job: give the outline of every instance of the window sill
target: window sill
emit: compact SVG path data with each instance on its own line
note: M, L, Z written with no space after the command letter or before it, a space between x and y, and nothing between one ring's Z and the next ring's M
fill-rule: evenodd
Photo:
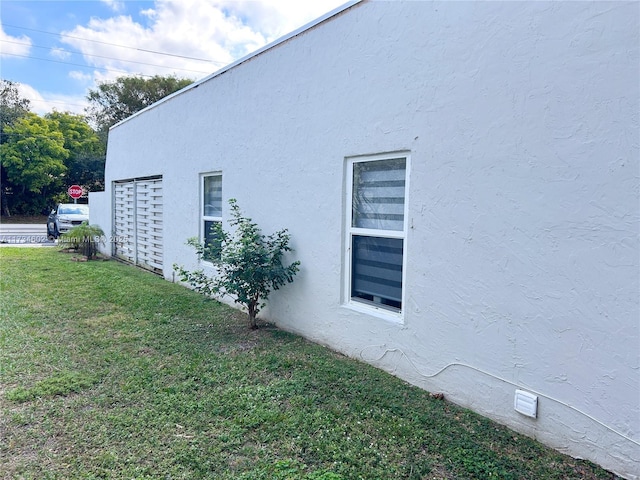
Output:
M395 311L387 308L379 307L368 303L350 300L342 305L345 308L368 315L397 324L404 324L404 316L402 311Z

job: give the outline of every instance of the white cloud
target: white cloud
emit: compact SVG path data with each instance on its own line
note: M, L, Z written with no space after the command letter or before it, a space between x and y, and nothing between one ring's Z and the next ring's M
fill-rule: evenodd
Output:
M345 3L347 0L319 0L313 1L287 0L222 0L221 2L226 10L239 17L245 19L246 23L252 25L265 34L270 42L302 26Z
M59 47L56 47L51 49L49 53L52 57L57 58L63 60L69 58L71 55L71 53Z
M88 103L83 96L75 96L58 94L54 93L41 92L26 84L22 83L18 85L18 90L21 96L30 100L31 111L40 115L52 112L53 110L62 111L67 111L78 114L84 114L84 110Z
M75 71L70 71L68 75L72 79L79 81L86 84L90 84L93 78L93 75L89 73L73 70Z
M105 4L111 9L116 12L119 12L124 10L124 1L118 0L101 0L101 2Z
M30 38L25 35L18 37L13 37L7 34L0 24L0 57L16 55L27 56L30 52L32 43Z
M148 20L144 26L136 22L129 16L121 15L106 19L93 18L86 26L79 26L64 34L105 43L88 42L64 36L64 42L72 45L86 55L98 55L112 59L85 56L86 61L96 67L148 75L174 75L195 79L203 77L303 25L341 4L343 0L316 0L312 2L292 0L157 0L152 8L139 12ZM113 78L123 73L102 74L102 77ZM112 44L132 46L137 49L121 48ZM169 53L175 56L154 54L148 51ZM193 58L210 60L207 63Z

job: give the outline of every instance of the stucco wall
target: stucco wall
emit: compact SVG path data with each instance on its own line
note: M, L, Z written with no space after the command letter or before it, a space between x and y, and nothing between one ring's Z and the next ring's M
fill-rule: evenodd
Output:
M637 478L640 459L639 154L639 11L637 3L591 2L365 2L119 125L110 132L106 181L162 174L165 199L165 277L171 280L174 261L195 267L195 256L184 240L199 232L199 173L222 172L224 198L237 197L240 207L269 233L287 226L302 269L295 282L274 295L264 316L283 327L375 365L431 391L443 391L448 399L469 407L574 456L588 458L630 478ZM345 157L407 150L411 156L404 321L393 322L344 306ZM531 419L513 411L513 398L516 387L539 394L538 419ZM110 185L99 201L110 202Z
M102 242L98 247L103 254L112 255L111 245L113 241L113 237L111 233L112 227L111 199L106 192L89 192L90 217L88 222L92 225L98 225L106 233Z

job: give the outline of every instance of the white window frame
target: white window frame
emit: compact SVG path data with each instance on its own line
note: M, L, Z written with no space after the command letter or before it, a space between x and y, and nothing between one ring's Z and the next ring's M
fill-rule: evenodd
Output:
M212 177L220 177L220 181L222 182L222 172L209 172L200 174L200 236L200 241L204 246L206 237L206 221L222 223L222 216L223 203L221 199L221 205L220 216L215 216L205 215L205 179ZM201 261L208 265L213 265L212 262L203 258Z
M411 161L409 152L402 151L388 153L346 158L345 187L345 239L343 299L343 305L351 309L397 323L402 323L404 319L406 290L407 244L409 192L409 176ZM405 159L405 184L403 212L403 230L387 230L353 227L353 189L354 165L359 163L398 159L399 157ZM354 236L362 236L400 239L403 243L401 304L399 309L377 304L352 296L352 281L353 255L352 248Z

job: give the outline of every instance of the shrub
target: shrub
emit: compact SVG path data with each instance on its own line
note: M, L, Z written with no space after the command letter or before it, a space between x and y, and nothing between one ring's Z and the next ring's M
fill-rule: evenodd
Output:
M199 259L205 258L216 266L216 273L212 276L206 275L203 270L189 271L180 266L174 264L174 268L182 281L189 283L195 290L206 295L221 294L228 294L234 297L235 302L244 306L248 313L249 326L253 329L257 328L256 316L265 305L271 290L277 290L287 283L291 283L299 268L300 262L296 261L286 266L282 263L285 252L293 251L289 246L290 236L286 228L268 236L263 235L259 227L249 218L243 216L235 199L229 199L232 216L230 226L236 227L233 233L225 232L219 222L212 226L213 240L205 246L196 238L191 238L186 242L195 248Z
M71 229L60 237L60 245L64 248L71 248L78 251L88 259L96 258L98 251L98 244L103 243L104 234L103 230L97 225L89 225L86 221L81 224Z

